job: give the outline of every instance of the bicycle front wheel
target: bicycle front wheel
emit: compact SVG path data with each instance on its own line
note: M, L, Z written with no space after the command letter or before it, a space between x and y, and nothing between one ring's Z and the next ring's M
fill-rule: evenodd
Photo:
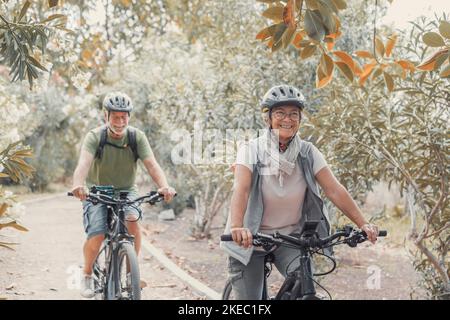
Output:
M117 250L117 255L115 261L114 279L111 280L114 284L115 299L126 300L141 300L140 275L138 261L135 250L132 244L124 241Z

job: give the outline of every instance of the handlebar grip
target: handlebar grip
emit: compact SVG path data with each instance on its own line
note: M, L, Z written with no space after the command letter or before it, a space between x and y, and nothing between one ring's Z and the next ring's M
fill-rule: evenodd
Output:
M379 230L378 235L378 236L383 237L387 236L387 230ZM366 231L361 231L361 233L363 236L367 236L368 235L364 232Z
M224 234L223 235L222 234L220 238L221 240L222 241L233 241L231 234Z
M71 192L67 192L67 196L73 196L75 195Z

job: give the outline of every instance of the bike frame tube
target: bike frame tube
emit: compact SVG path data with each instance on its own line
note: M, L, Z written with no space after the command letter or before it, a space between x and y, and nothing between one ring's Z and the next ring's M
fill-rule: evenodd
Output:
M309 253L306 249L302 248L301 250L300 263L299 268L295 271L297 280L298 278L301 282L300 298L307 295L315 295L316 293L313 280L313 275L311 262L311 258ZM292 293L295 294L297 293Z

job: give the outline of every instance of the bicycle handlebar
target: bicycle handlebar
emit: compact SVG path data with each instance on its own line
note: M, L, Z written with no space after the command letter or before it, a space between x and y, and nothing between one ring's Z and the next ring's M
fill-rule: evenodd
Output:
M164 200L164 195L159 193L155 191L151 191L149 194L142 196L132 200L128 199L123 199L111 197L107 195L103 194L88 193L86 200L92 202L98 202L103 204L112 205L122 204L125 205L131 205L135 203L143 201L144 202L149 203L153 205L157 202ZM67 195L70 196L74 196L73 192L68 192Z
M361 243L367 240L367 234L363 231L356 230L352 227L348 226L343 229L330 236L325 238L311 237L297 237L289 235L284 235L277 232L270 234L256 233L253 237L253 245L261 245L261 241L279 245L285 245L286 243L300 247L307 248L323 248L329 245L333 245L332 241L341 237L345 237L343 243L346 243L350 246L354 247L359 243ZM233 241L231 234L223 234L221 237L221 241ZM387 230L380 230L377 236L383 237L387 235Z

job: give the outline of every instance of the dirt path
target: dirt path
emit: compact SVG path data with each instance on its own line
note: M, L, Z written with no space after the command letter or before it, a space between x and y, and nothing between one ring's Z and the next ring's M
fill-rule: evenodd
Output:
M0 299L83 299L79 294L79 278L82 262L82 247L84 236L82 225L81 204L77 200L61 196L56 198L26 203L27 213L22 219L22 224L31 231L25 233L6 229L2 231L2 235L8 235L10 240L20 243L14 251L0 249ZM148 283L148 287L143 290L143 299L203 299L202 295L192 291L187 285L168 271L144 250L140 256L141 277Z

